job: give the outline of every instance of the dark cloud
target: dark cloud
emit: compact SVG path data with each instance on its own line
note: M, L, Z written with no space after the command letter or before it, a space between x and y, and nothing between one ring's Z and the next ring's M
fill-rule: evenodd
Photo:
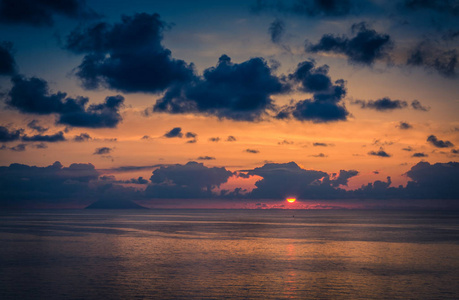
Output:
M449 141L447 141L439 140L435 135L431 135L427 138L427 142L429 142L434 146L438 148L445 148L452 147L455 145Z
M216 116L222 119L229 119L241 121L255 121L259 120L274 108L273 101L271 95L283 93L288 89L281 79L272 74L272 70L263 58L253 58L240 64L232 63L230 58L226 55L222 55L219 59L217 66L204 70L203 77L188 83L170 88L162 98L158 99L153 108L155 112L166 112L175 114L182 113L199 113Z
M12 43L10 42L0 42L0 75L11 75L15 74L16 70L16 65L14 57L12 51ZM0 15L0 19L1 21L1 17ZM1 1L0 4L1 6Z
M265 0L257 0L255 4L251 6L251 10L256 13L264 11L272 11L312 17L335 17L344 16L355 13L355 3L351 0L303 0L287 1Z
M457 78L458 58L458 53L457 49L441 49L435 46L432 42L428 41L423 41L414 47L409 51L408 56L406 63L407 65L416 66L421 66L429 70L435 70L441 75L447 78Z
M245 149L244 152L255 154L258 154L260 151L256 149Z
M378 111L391 111L397 109L402 109L407 107L408 105L406 101L400 100L393 100L387 97L384 97L384 98L376 100L356 100L351 103L354 104L358 104L363 109L374 109Z
M390 60L390 51L393 47L393 44L389 35L376 32L375 30L369 28L365 22L352 25L352 31L356 35L351 38L344 36L336 36L332 34L327 34L323 36L317 44L307 44L305 48L307 52L319 53L318 52L343 54L347 56L349 63L367 65L371 65L378 60Z
M226 140L226 141L231 142L238 140L233 136L228 136Z
M391 155L386 152L382 149L378 150L380 151L371 151L367 154L374 156L385 157L391 157Z
M418 100L413 100L411 104L412 108L416 110L425 111L429 111L430 109L431 108L427 106L423 106Z
M26 150L26 148L27 144L22 143L20 144L19 144L10 148L9 149L16 152L22 152Z
M315 147L319 146L320 147L325 147L329 146L329 144L320 142L314 142L313 145Z
M423 157L428 157L428 155L424 153L420 152L416 152L418 153L415 153L411 156L414 157L418 157L416 158Z
M93 154L96 155L105 155L111 153L112 149L113 148L105 147L99 147L101 148L96 148L96 149Z
M8 142L15 141L20 139L20 137L24 131L23 129L13 130L15 129L11 130L9 128L2 126L0 126L0 142Z
M125 92L141 92L154 93L162 91L174 84L188 82L194 78L193 65L189 65L182 60L177 60L171 57L171 51L162 46L163 30L169 26L160 19L158 14L139 13L132 16L122 16L121 23L109 24L104 21L83 29L77 29L68 36L65 47L69 50L78 54L85 54L82 62L76 70L76 74L82 81L84 87L88 89L97 89L100 85L113 89Z
M186 138L196 138L197 136L197 134L192 132L187 132L186 134Z
M357 176L359 173L358 171L354 170L340 170L340 171L337 178L333 180L330 181L332 186L337 187L340 185L347 186L348 184L348 180L353 177Z
M57 123L68 125L75 127L102 128L106 127L111 128L116 127L122 118L118 111L123 104L124 98L119 95L106 97L105 102L98 104L94 104L87 106L89 99L85 97L70 98L64 92L50 93L47 81L34 77L28 79L21 76L16 76L12 78L13 86L8 94L6 102L10 107L13 107L24 113L39 114L58 114L59 116Z
M285 31L285 25L283 21L279 19L276 19L270 24L269 31L272 43L279 44L281 43L282 36L284 35Z
M458 1L454 0L404 0L403 3L404 7L411 10L417 10L424 9L436 11L441 13L450 14L454 16L459 16L459 5Z
M172 129L164 134L164 137L169 138L182 138L183 136L183 132L182 134L181 129L180 127L176 127Z
M406 187L406 193L405 197L413 199L419 198L426 199L459 199L459 162L439 163L431 164L427 162L419 162L405 174L414 181L409 181Z
M412 125L406 122L401 121L396 127L401 128L399 129L405 130L412 129L413 127Z
M292 141L284 140L280 142L278 142L278 145L287 145L294 144L294 142Z
M308 155L311 157L315 157L320 158L329 157L323 153L318 153L320 154Z
M35 120L33 120L27 124L28 127L40 133L42 133L46 132L49 128L45 128L45 127L39 125L39 121L34 119Z
M57 133L52 135L40 135L42 134L30 136L24 135L22 138L23 141L30 142L57 142L66 141L64 135L65 134L61 131Z
M220 141L220 137L212 137L208 139L210 140L208 141L213 142L219 142Z
M199 160L215 160L215 157L207 156L200 156L196 159Z
M295 83L299 83L299 89L304 92L312 93L314 98L299 101L295 103L281 107L276 117L278 119L283 119L294 118L301 121L311 121L315 123L346 120L349 113L344 105L342 101L346 94L345 81L341 79L332 83L331 79L328 74L329 67L325 65L315 68L315 61L305 61L298 64L297 68L294 73L289 75L289 80Z
M131 178L130 180L116 181L120 183L131 184L148 184L149 182L148 180L143 178L144 177L140 177L136 178Z
M455 154L459 154L459 149L451 149L451 153Z
M73 140L76 142L83 142L87 141L92 140L92 137L87 133L80 133L80 134L75 136Z
M35 148L40 149L45 149L49 147L44 143L42 142L34 145L33 145Z
M413 151L413 148L409 146L405 148L402 148L402 150L407 151Z
M87 6L84 0L0 0L0 22L7 24L25 24L37 26L51 26L54 22L53 15L57 14L72 18L94 18L98 15Z
M149 135L145 135L140 139L143 140L149 140L150 138L150 136Z
M147 197L158 198L205 198L213 196L212 189L219 186L227 181L233 174L232 172L227 170L223 167L219 168L215 167L210 168L205 166L201 163L193 162L189 162L183 166L179 164L175 165L161 167L154 171L150 179L151 183L147 188L145 192Z

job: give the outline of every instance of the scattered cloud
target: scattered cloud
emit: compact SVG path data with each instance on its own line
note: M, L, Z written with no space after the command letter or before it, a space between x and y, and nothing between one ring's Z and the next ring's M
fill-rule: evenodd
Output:
M401 130L405 130L412 129L413 127L412 125L407 122L405 122L401 121L398 125L395 126L401 129Z
M92 137L87 133L80 133L79 135L75 135L74 139L72 139L76 142L83 142L87 141L92 140Z
M93 154L96 155L104 155L109 154L111 153L113 149L108 147L99 147L101 148L96 148L96 149Z
M181 138L183 137L183 133L180 131L183 130L179 127L176 127L172 129L164 134L164 137L169 138Z
M220 137L212 137L208 139L210 142L219 142L220 141Z
M438 148L443 148L454 147L454 144L449 141L447 141L439 140L435 135L431 135L427 138L427 142L429 142L434 146Z
M196 159L199 160L215 160L215 157L207 156L200 156Z
M10 130L9 128L4 126L0 126L0 142L9 142L19 140L21 136L24 131L23 129L14 129Z
M46 132L49 128L45 128L45 127L39 125L39 121L34 119L35 120L33 120L27 124L28 127L40 133L42 133Z
M306 44L306 52L319 53L331 53L344 54L348 59L349 63L367 65L373 65L375 61L380 60L390 61L390 51L393 47L393 42L388 34L379 33L374 30L369 28L365 22L363 22L352 25L352 31L355 35L351 38L344 36L336 36L332 34L327 34L323 36L317 44Z
M16 72L16 63L12 51L13 45L11 42L7 42L3 41L5 42L0 42L0 75L14 75ZM1 7L0 9L0 15L1 15ZM1 20L1 16L0 16L0 20Z
M237 141L236 137L232 136L228 136L226 140L226 141L231 142Z
M255 154L258 154L260 151L256 149L245 149L244 152Z
M387 152L382 149L378 150L380 151L372 151L368 152L368 155L383 157L391 157L391 155L387 153Z
M420 152L416 152L418 153L415 153L411 156L414 157L418 157L416 158L423 157L428 157L428 155L424 153Z
M428 106L424 106L417 100L413 100L411 104L412 108L416 110L425 111L429 111L430 109L430 107Z
M30 142L57 142L66 141L66 140L62 131L52 135L43 135L39 134L39 135L30 136L24 135L22 138L23 141Z

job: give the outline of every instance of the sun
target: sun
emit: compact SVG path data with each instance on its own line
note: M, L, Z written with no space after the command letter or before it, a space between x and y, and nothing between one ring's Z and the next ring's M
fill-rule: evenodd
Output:
M286 200L288 201L286 202L293 203L296 201L296 198L287 198Z

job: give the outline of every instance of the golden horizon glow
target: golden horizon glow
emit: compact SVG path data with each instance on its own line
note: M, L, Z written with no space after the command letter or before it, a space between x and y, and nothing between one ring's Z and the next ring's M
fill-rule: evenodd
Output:
M296 201L296 198L287 198L286 200L288 201L286 202L293 203Z

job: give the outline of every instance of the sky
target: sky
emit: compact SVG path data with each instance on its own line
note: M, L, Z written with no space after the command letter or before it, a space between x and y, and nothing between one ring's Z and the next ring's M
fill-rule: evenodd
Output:
M0 0L0 208L82 208L96 201L131 200L150 208L429 208L459 208L459 83L458 78L459 4L457 0L432 1L422 0L373 1L343 0L160 1ZM293 205L285 201L287 197L297 198Z

